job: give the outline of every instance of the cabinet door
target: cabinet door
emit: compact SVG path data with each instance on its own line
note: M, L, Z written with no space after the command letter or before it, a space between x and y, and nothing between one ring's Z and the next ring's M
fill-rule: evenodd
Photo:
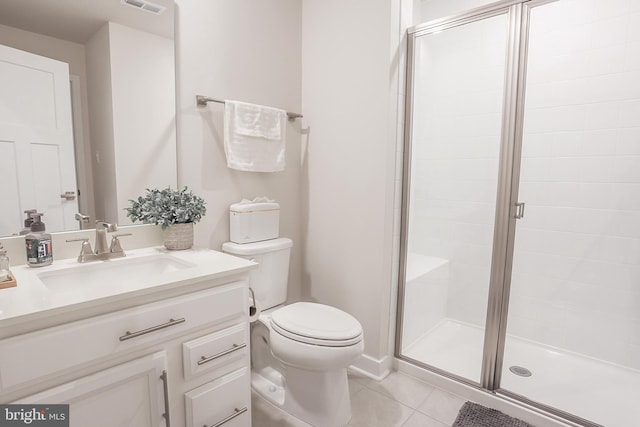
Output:
M22 399L12 403L35 404L70 404L70 427L111 427L116 426L147 427L165 427L164 413L165 409L166 352L158 352L153 354L110 368Z

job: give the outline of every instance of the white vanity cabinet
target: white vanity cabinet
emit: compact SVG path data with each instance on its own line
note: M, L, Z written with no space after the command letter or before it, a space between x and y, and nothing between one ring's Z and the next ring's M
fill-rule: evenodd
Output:
M70 404L70 423L72 427L96 426L167 427L201 426L251 427L249 328L247 310L248 290L245 274L234 276L230 284L216 279L208 288L206 282L191 284L187 293L177 295L173 288L170 296L148 303L141 301L133 306L5 338L0 340L0 403L50 404L65 403Z

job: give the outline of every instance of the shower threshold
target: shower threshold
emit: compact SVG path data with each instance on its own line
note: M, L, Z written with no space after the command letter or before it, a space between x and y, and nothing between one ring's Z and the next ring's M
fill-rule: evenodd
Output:
M547 405L609 427L626 427L636 422L632 409L640 400L640 371L628 368L517 337L507 335L501 385L501 389L526 397L531 400ZM404 350L403 355L462 377L478 382L480 378L484 332L482 328L452 319L443 319L440 323ZM512 366L524 367L532 372L532 376L519 376L508 370Z

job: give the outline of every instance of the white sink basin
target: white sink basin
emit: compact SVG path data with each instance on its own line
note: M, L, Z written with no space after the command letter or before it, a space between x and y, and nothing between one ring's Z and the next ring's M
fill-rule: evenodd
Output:
M194 267L194 264L181 260L165 254L158 254L129 259L125 258L87 263L55 271L39 273L38 277L49 290L58 292L75 291L84 287L99 287L108 286L117 287L143 281L157 280L172 272Z

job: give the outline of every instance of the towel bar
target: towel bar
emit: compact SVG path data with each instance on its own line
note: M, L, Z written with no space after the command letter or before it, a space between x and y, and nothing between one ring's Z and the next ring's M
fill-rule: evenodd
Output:
M212 102L224 104L226 101L213 98L200 95L196 95L196 103L198 107L206 107L208 102ZM288 120L292 121L298 118L302 118L304 116L301 114L289 112L286 112Z

